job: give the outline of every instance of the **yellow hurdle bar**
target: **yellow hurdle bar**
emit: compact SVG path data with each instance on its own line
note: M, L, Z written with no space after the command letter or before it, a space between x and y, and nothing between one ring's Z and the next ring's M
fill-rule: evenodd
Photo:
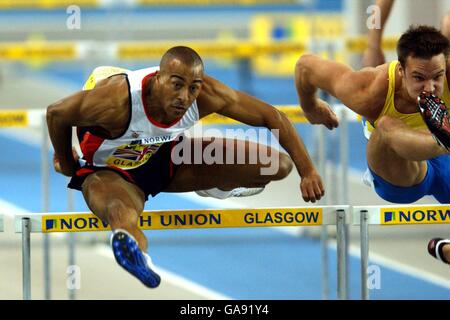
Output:
M11 127L40 127L43 123L45 113L45 109L0 109L0 128Z
M430 224L450 224L450 205L425 204L423 205L417 205L401 206L397 205L379 206L357 206L353 207L353 224L358 225L360 224L361 215L361 211L366 211L368 216L368 225L381 225L385 226L394 225Z
M234 6L238 5L243 6L247 6L267 4L273 4L274 0L134 0L130 1L118 1L123 2L122 6L171 6L214 6L219 5ZM71 0L0 0L0 9L50 9L65 8L71 5L75 4L82 7L98 7L96 8L108 7L107 2L100 0L79 0L75 1ZM277 4L297 4L297 0L277 0Z
M100 0L79 0L75 1L71 0L0 0L0 9L4 10L7 9L48 9L65 8L71 5L75 4L79 6L88 7L96 7L100 6L101 2Z
M260 227L305 226L336 225L336 210L344 210L349 213L348 206L323 206L321 207L304 207L270 208L228 209L169 210L144 211L139 218L139 227L143 230L197 229L204 228L227 228ZM22 218L27 217L31 219L31 232L51 233L56 232L76 232L99 231L107 231L111 228L92 213L81 212L77 213L20 214L15 217L15 231L20 234Z
M28 127L29 125L29 116L27 110L1 110L0 115L0 128L3 127Z
M172 1L164 0L135 0L139 5L150 6L213 6L217 5L236 6L248 6L270 4L274 4L274 0L170 0ZM297 0L276 0L276 5L285 4L291 4L296 5L298 4Z
M245 40L234 40L232 41L191 41L187 42L181 41L171 43L163 42L123 42L117 44L117 57L120 59L138 59L159 58L170 48L177 45L185 45L190 47L198 52L200 56L205 57L230 56L236 58L251 58L257 55L265 54L298 53L306 50L306 44L303 42L289 40L285 40L273 42L261 43Z
M80 45L70 42L63 42L31 41L29 42L0 42L0 59L19 61L27 61L35 59L42 59L51 61L60 60L74 60L81 57L78 48Z

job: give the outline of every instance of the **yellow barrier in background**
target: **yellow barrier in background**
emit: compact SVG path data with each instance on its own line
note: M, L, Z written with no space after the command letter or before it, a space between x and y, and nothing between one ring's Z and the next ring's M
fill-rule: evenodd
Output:
M26 110L22 109L14 110L4 110L0 109L0 128L11 127L37 127L41 126L43 121L46 110L44 109L38 109ZM299 105L277 105L276 108L286 114L290 121L294 123L308 123L308 121L305 117L301 108ZM224 116L217 114L211 114L201 120L202 124L209 125L239 124L239 122ZM348 110L347 121L360 121L362 117ZM341 105L335 105L334 107L335 111L345 107Z
M199 54L206 57L216 57L222 55L232 56L238 58L251 58L258 55L271 54L279 54L292 52L299 53L307 50L308 46L306 42L290 41L276 41L265 43L260 43L252 41L233 41L229 42L213 41L196 41L188 42L184 40L176 42L118 42L112 45L111 58L128 59L143 59L160 58L163 53L172 46L182 45L186 45L198 51ZM91 52L104 49L112 44L99 42L95 42L88 48L86 44L71 42L56 42L49 41L36 43L30 42L0 42L0 59L7 60L25 60L36 59L67 60L89 58L89 56L86 52ZM367 39L364 37L354 37L345 40L345 49L355 53L362 53L367 45ZM383 48L387 50L394 50L397 39L392 37L384 39L383 44Z
M136 0L131 2L129 1L121 4L125 6L128 5L153 6L203 6L215 6L219 5L236 6L265 5L270 4L282 5L287 4L298 5L298 1L294 0L277 0L275 4L273 0ZM64 8L73 5L84 7L106 7L108 4L100 0L79 0L75 1L71 0L2 0L0 3L0 9L51 9Z
M79 0L75 1L71 0L2 0L0 3L0 9L48 9L65 8L71 5L75 4L79 6L88 7L96 7L100 5L102 1L96 0Z

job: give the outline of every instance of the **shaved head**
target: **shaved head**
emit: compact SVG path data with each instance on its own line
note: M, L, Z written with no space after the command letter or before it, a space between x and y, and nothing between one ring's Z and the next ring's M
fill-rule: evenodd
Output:
M192 49L188 47L182 46L176 46L168 50L162 57L160 63L160 71L162 72L166 71L171 63L175 60L177 60L184 64L184 65L194 67L200 66L203 71L203 62L200 56Z

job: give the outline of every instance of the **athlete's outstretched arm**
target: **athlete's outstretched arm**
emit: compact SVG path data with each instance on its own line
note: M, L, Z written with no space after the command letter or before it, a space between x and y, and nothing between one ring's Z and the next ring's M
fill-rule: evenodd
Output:
M311 200L313 202L320 199L324 193L323 183L314 166L304 144L293 126L285 114L281 112L274 107L260 100L245 93L234 90L220 82L210 77L205 77L202 91L197 99L201 112L201 117L213 112L223 115L246 124L259 127L265 127L271 130L278 130L279 133L278 138L281 146L288 152L296 167L299 174L302 179L301 186L302 195L305 201Z
M322 89L340 100L342 103L355 112L369 119L375 119L379 112L380 100L383 105L386 96L388 83L387 79L386 64L375 68L366 68L359 71L354 71L348 66L334 61L323 59L317 56L309 54L305 54L300 57L295 68L295 84L299 98L300 104L308 120L314 124L323 124L330 129L337 126L338 122L336 116L325 102L318 98L316 94L317 89Z

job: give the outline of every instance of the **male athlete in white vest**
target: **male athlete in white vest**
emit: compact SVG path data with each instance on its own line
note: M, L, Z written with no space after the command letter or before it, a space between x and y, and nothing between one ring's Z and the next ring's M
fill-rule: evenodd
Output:
M81 190L87 204L94 214L110 225L113 231L112 244L114 254L119 264L149 287L154 288L160 284L160 277L155 271L147 251L147 239L138 226L138 219L144 208L148 195L156 196L159 192L182 192L197 191L200 195L221 198L232 196L245 196L261 192L270 181L283 179L288 175L294 164L301 178L300 191L304 200L314 202L324 195L324 187L303 143L287 117L272 106L242 92L237 91L204 74L203 62L197 53L188 47L173 47L164 54L158 67L132 71L111 67L96 68L82 90L49 106L47 110L47 121L51 140L55 150L54 166L56 171L72 178L68 187ZM200 119L212 113L217 113L249 125L279 130L279 142L289 155L268 147L268 151L277 164L275 172L262 175L262 169L271 166L258 158L256 163L238 163L236 151L241 146L247 160L250 154L257 154L261 145L254 142L224 139L207 140L184 137L183 132L191 127ZM181 163L174 161L173 151L181 142L188 150L196 150L196 146L200 146L200 153L216 142L225 156L231 152L232 163L220 164L194 161L195 154L191 154L188 160ZM72 127L76 127L83 156L79 161L78 156L72 152Z

